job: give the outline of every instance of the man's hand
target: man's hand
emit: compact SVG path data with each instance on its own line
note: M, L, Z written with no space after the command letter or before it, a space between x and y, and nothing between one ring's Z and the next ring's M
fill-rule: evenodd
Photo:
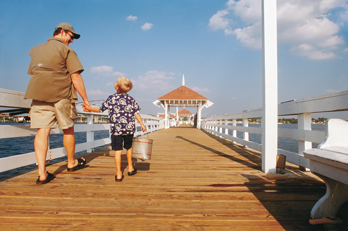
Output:
M83 111L87 112L91 112L91 106L89 102L87 101L88 102L83 102Z

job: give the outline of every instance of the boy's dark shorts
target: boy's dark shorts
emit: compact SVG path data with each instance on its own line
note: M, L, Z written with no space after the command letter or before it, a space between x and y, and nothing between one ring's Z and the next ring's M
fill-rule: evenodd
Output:
M127 150L131 148L132 146L134 134L130 134L132 135L111 135L111 142L112 150L116 150L115 151L119 150L123 150L122 144L124 143L124 148Z

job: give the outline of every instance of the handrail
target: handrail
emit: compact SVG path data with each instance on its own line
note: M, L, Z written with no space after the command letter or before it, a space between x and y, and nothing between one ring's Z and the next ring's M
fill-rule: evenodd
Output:
M94 140L94 132L96 131L109 130L109 124L94 124L94 116L107 116L107 112L101 113L95 113L83 112L82 105L77 105L77 110L78 114L87 115L87 124L75 124L75 132L86 132L86 142L84 143L76 144L75 153L87 150L87 152L93 152L93 149L110 143L110 137L98 140ZM32 152L8 157L0 158L0 172L2 172L37 163L36 162L35 152ZM23 100L24 93L4 89L0 89L0 107L21 108L30 108L31 104L31 100ZM36 135L36 129L30 129L30 125L1 125L0 135L0 139L9 138L33 136ZM164 124L163 120L153 116L141 114L144 123L147 128L147 132L142 132L140 124L137 121L136 128L135 137L156 131L164 128ZM47 161L66 156L66 153L64 147L53 149L48 149ZM63 134L62 130L58 128L51 130L51 134Z
M292 152L278 148L278 155L285 155L288 162L298 165L302 167L309 168L309 160L303 156L303 151L312 148L312 143L320 143L324 141L325 137L325 131L311 131L311 114L314 113L333 112L342 111L348 111L348 90L299 100L293 100L282 103L278 105L278 116L285 116L298 115L298 129L278 129L278 137L282 137L297 140L299 149L297 153ZM203 129L207 131L256 150L262 151L262 145L249 140L249 133L262 135L262 128L249 127L249 119L258 118L262 118L262 109L255 109L233 114L211 117L203 120ZM243 132L243 139L237 137L237 131ZM237 120L243 120L243 126L237 126ZM232 135L229 135L229 131L232 131ZM232 122L232 126L228 124Z

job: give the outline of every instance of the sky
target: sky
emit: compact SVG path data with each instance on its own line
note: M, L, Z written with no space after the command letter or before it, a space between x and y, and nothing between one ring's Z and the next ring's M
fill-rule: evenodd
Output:
M121 74L132 81L135 87L128 93L136 99L141 108L141 113L155 115L165 111L152 103L158 98L181 86L184 73L186 86L204 96L214 103L211 107L203 109L202 116L206 117L225 114L237 113L262 107L262 59L261 0L141 0L125 0L121 1L105 0L0 0L0 88L25 92L30 78L27 72L30 61L29 51L32 47L45 42L52 36L55 27L62 22L69 22L82 37L69 45L77 54L84 67L83 77L89 100L97 106L116 90L112 87ZM340 91L348 90L348 0L282 0L277 2L278 20L278 102L312 97ZM191 113L196 113L196 108L186 107ZM177 112L174 107L170 112Z

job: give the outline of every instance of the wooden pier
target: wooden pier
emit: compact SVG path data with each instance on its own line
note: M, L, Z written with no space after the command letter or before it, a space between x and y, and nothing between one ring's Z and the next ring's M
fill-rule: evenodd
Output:
M121 183L114 181L115 171L114 158L108 148L102 148L91 154L84 154L90 167L71 173L66 171L66 162L49 165L47 170L57 176L55 180L46 185L36 185L37 171L32 171L4 180L0 184L0 230L244 230L322 230L322 226L311 226L308 221L311 208L325 193L325 184L309 172L300 172L296 166L288 165L283 174L266 175L261 170L261 154L257 152L200 130L190 127L177 127L153 132L147 137L154 140L152 160L146 161L137 161L136 166L139 171L135 176L128 176L125 157L123 163L125 178Z

